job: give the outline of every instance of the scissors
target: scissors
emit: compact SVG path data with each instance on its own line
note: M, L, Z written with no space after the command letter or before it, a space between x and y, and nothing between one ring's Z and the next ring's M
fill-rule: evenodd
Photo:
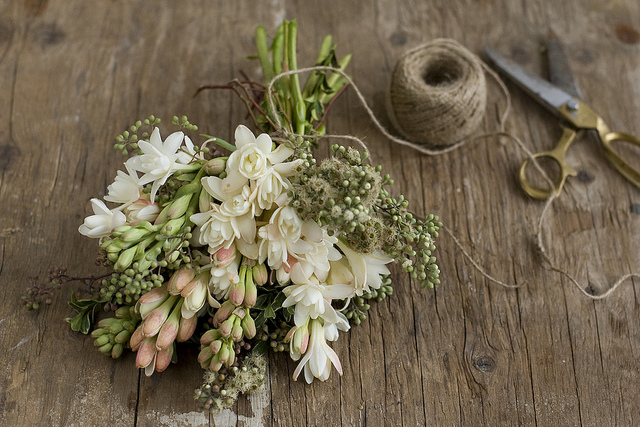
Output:
M545 158L557 163L560 169L559 175L554 183L554 188L541 188L532 184L527 177L526 170L530 163L531 158L525 160L519 172L519 178L522 188L530 196L539 200L559 195L568 176L577 176L577 171L566 162L566 152L580 130L595 130L608 160L623 176L640 189L640 173L621 156L612 146L613 142L620 141L640 147L640 140L632 135L619 132L612 132L600 116L580 100L581 95L559 41L552 33L546 44L550 70L550 78L555 85L526 70L489 47L485 47L485 53L498 69L554 114L560 118L563 132L555 149L534 154L533 159Z

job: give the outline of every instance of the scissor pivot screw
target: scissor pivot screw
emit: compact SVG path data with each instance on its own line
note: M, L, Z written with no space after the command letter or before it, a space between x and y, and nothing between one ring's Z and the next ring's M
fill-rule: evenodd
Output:
M569 110L574 111L575 111L578 109L579 105L575 100L569 100L566 104L566 106Z

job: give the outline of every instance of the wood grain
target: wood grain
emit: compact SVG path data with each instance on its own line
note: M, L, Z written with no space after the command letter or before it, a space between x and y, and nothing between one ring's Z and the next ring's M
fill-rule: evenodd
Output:
M491 138L442 156L427 157L390 143L375 128L350 90L336 103L329 120L330 131L364 137L374 160L395 176L394 191L405 194L418 214L436 212L488 274L522 287L508 290L490 282L471 266L448 236L442 232L437 252L443 283L434 291L422 291L397 269L393 271L395 295L373 307L367 320L333 345L344 365L344 375L310 385L291 381L294 365L285 354L270 355L268 389L249 399L241 398L233 409L210 417L196 411L191 391L201 383L194 349L180 349L180 364L150 379L139 373L130 354L115 362L93 350L92 340L71 332L66 324L68 289L36 315L17 308L29 275L44 275L49 265L63 265L80 274L92 274L95 245L75 231L89 210L89 198L103 195L122 159L111 148L112 138L139 117L185 115L205 133L226 136L245 118L242 105L226 92L207 92L192 98L199 85L228 82L242 71L256 77L258 64L246 58L253 53L253 29L262 23L271 33L283 18L298 19L300 64L311 65L322 37L331 32L341 53L353 53L350 71L374 112L386 125L385 93L393 66L404 51L438 37L455 38L477 54L488 43L537 73L545 71L538 41L551 28L563 39L586 101L616 130L640 134L640 4L633 0L426 1L402 0L317 1L273 0L267 2L195 0L190 2L153 1L1 0L0 5L0 235L0 425L7 426L180 426L487 425L630 426L640 424L640 341L638 280L628 281L606 300L590 301L563 276L545 268L535 249L534 232L543 204L525 197L513 177L524 156L510 141ZM581 173L568 183L546 218L545 242L553 259L591 291L601 295L619 275L640 271L640 218L630 207L640 201L640 191L624 181L606 161L593 141L585 138L571 150L569 160ZM561 133L556 121L510 84L513 106L506 128L536 151L551 148ZM490 83L487 113L479 133L496 131L498 110L505 105L497 85Z

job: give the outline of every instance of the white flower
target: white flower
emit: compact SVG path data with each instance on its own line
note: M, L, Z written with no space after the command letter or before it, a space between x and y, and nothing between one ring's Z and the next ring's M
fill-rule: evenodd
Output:
M139 179L135 171L131 170L130 165L125 163L125 167L127 167L127 174L119 170L113 183L107 187L108 195L104 197L105 200L110 202L122 204L125 207L139 199L143 187L138 183Z
M330 270L330 261L337 261L342 257L338 250L333 246L338 240L335 236L330 236L325 228L321 228L315 221L310 220L303 223L302 232L305 241L311 245L311 249L295 255L302 267L307 277L313 274L317 277L320 282L326 281Z
M221 249L211 256L212 263L202 268L210 268L210 273L211 277L209 283L209 289L217 299L228 299L229 292L232 284L239 282L239 269L241 258L237 253L235 246L233 245L227 249Z
M92 197L91 202L94 214L85 218L84 223L79 227L78 231L85 236L93 238L100 238L108 236L114 228L124 225L126 222L126 217L120 210L111 210L107 208L103 201Z
M365 292L369 292L371 288L375 289L379 289L382 284L382 280L381 275L386 275L390 274L389 269L384 265L394 260L380 250L369 254L363 254L356 252L340 239L337 244L348 260L354 279L354 283L356 294L360 296Z
M269 224L263 226L258 230L259 244L259 262L262 263L266 259L271 268L280 272L283 268L290 269L292 266L289 260L291 254L301 254L314 248L311 244L301 239L302 233L303 223L291 207L286 206L278 208L274 211L270 219Z
M310 335L308 348L304 356L296 368L293 375L296 380L300 373L304 369L305 380L309 383L313 382L314 377L324 381L330 376L331 363L342 376L342 367L339 359L336 353L327 343L325 337L325 329L320 320L311 320L310 325Z
M209 245L209 253L215 253L221 248L229 248L235 239L235 233L229 216L220 212L219 204L212 204L212 209L206 212L193 214L190 218L193 223L199 226L197 235L200 245Z
M309 316L312 320L320 317L331 323L338 323L340 319L339 315L331 305L331 299L345 299L354 295L354 288L346 284L336 284L332 285L320 284L315 276L306 277L299 263L295 263L291 270L291 280L294 284L287 287L282 291L287 297L281 307L295 306L294 319L295 326L302 326Z
M223 181L223 187L226 192L233 193L239 188L246 184L246 180L258 180L267 173L269 167L282 162L294 153L293 149L282 145L273 150L273 142L268 134L261 134L256 138L252 132L245 126L240 125L236 128L235 135L235 144L237 149L232 153L227 161L226 168L227 176ZM283 166L283 170L287 170L289 166Z
M256 230L255 216L257 214L253 205L249 200L250 192L250 188L246 185L238 189L233 193L228 193L223 190L223 182L220 178L211 176L202 178L201 182L205 190L214 198L222 202L219 212L229 217L236 237L242 237L246 243L250 244L255 240Z
M175 171L188 169L192 168L187 164L194 158L195 154L191 140L181 132L176 132L169 135L163 143L160 134L159 129L155 128L149 140L150 141L139 141L138 145L143 154L132 157L126 162L126 167L144 174L137 182L142 185L152 182L151 200L154 200L159 187L164 184L167 180ZM185 145L184 152L179 150L184 140Z
M142 194L141 198L138 199L124 208L124 211L127 217L128 222L132 224L142 221L154 222L159 214L161 210L160 206L156 203L151 202L148 198L150 196L146 194Z

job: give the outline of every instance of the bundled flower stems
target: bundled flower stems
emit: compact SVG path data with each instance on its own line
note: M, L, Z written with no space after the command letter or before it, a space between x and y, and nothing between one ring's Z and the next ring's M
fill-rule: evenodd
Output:
M395 262L423 287L438 284L439 271L433 256L434 242L440 223L434 214L420 220L411 214L404 196L392 197L387 189L393 180L367 161L368 153L333 144L331 157L317 162L312 153L324 131L323 120L333 101L348 84L342 72L351 56L338 59L330 35L323 40L313 71L304 74L284 72L297 70L295 21L283 23L278 29L269 47L264 28L256 29L257 56L264 75L264 82L238 81L217 88L233 90L247 105L252 128L239 124L230 143L218 137L200 135L186 117L172 119L173 133L161 127L160 119L153 116L136 123L116 138L115 148L128 157L103 199L91 199L92 213L79 228L80 233L99 242L99 261L110 270L106 275L81 279L87 284L70 298L77 315L67 319L73 330L92 335L97 350L116 359L128 350L136 353L136 364L148 376L169 368L176 359L176 345L200 345L198 360L183 360L179 363L199 363L205 371L204 382L194 393L203 410L213 411L231 406L239 394L259 390L265 380L265 351L286 352L297 364L293 378L327 381L333 368L342 374L341 362L329 343L363 320L372 301L380 301L393 292L388 264ZM51 288L73 279L63 269L52 269L50 276ZM27 306L35 309L48 290L31 291L24 299Z

